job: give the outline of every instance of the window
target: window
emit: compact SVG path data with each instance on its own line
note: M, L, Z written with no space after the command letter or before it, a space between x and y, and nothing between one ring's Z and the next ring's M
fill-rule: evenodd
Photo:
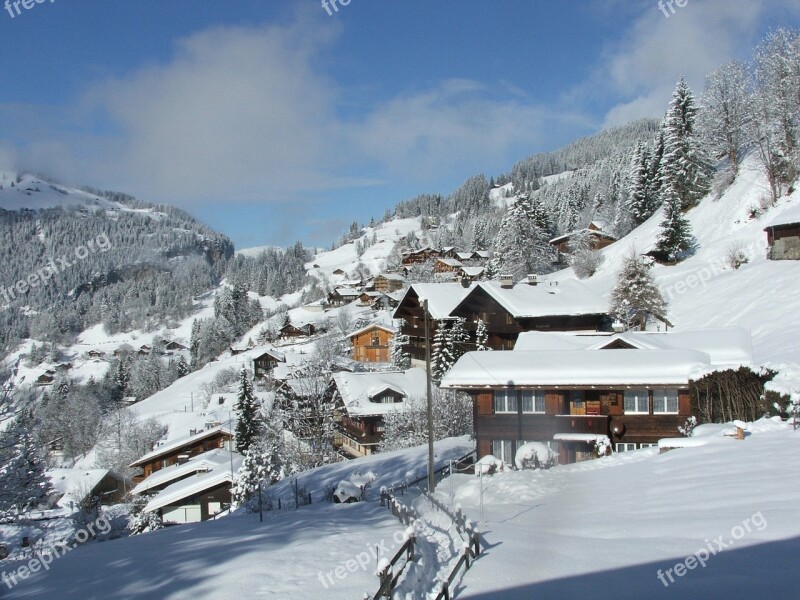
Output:
M544 391L538 390L522 390L522 413L545 413L545 398Z
M658 444L656 443L641 443L639 448L646 449L644 448L658 447Z
M505 463L512 464L514 463L513 448L513 442L508 440L492 440L492 455L501 460Z
M678 414L678 390L657 390L653 392L653 409L654 413L669 413Z
M510 389L504 390L496 390L494 393L494 413L517 413L517 399L516 390Z
M637 413L649 414L649 393L647 389L630 389L625 391L624 396L624 411L626 414Z
M632 451L636 449L636 443L617 443L615 446L615 452L621 452Z
M574 390L569 392L569 396L570 402L574 407L579 408L583 408L584 401L585 397L584 391L580 390Z
M380 339L379 334L375 333L373 333L371 339L371 344L372 346L376 346L380 345Z

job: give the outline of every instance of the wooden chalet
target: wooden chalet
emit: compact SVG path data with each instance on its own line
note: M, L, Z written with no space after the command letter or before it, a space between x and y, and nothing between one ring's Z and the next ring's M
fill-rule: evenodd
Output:
M554 246L558 254L558 264L562 264L566 263L566 258L570 253L570 243L577 235L585 235L592 250L599 250L608 246L616 242L616 237L603 231L605 225L597 221L593 221L584 229L573 231L557 237L550 240L549 243Z
M137 486L132 493L136 494L157 492L144 508L144 512L157 512L164 523L180 524L198 522L211 519L231 506L231 491L235 475L243 461L243 456L229 450L216 450L187 460L159 471Z
M470 291L450 313L450 317L460 317L467 320L467 331L474 332L479 320L483 321L488 333L488 346L495 350L512 350L519 334L528 331L598 331L606 327L608 321L607 302L579 282L572 280L560 282L540 282L536 276L530 276L526 283L513 284L509 279L499 282L483 282L475 285Z
M166 343L164 348L168 351L180 351L187 350L187 347L175 341L171 341Z
M46 473L51 482L53 490L47 501L52 508L58 507L72 509L83 508L88 509L102 504L109 505L123 502L127 494L133 487L133 481L111 470L101 469L50 468Z
M87 352L87 357L91 359L101 359L105 357L105 355L103 352L96 350L89 350L91 351Z
M338 268L331 273L334 275L338 275L342 276L346 275L346 273L343 269L339 268Z
M328 302L331 306L341 306L352 303L358 299L362 292L354 288L344 287L337 287L329 293L327 298Z
M316 329L314 325L309 323L309 324L300 325L296 326L290 323L285 325L279 331L280 338L285 339L303 337L309 337L315 334Z
M352 356L353 360L360 362L381 363L387 363L391 361L390 354L390 342L394 338L395 332L393 328L378 324L371 324L350 334L349 337L353 349Z
M274 350L268 350L253 359L254 367L254 374L255 378L265 378L271 375L278 364L286 361L285 355Z
M413 364L421 367L425 362L425 314L421 299L425 298L428 302L428 314L429 336L432 342L439 322L450 320L452 311L468 293L471 287L465 288L456 283L428 283L426 284L414 284L408 289L393 314L393 318L402 320L401 333L408 336L409 344L403 348L409 353Z
M52 385L55 381L56 372L52 370L48 370L42 374L36 379L35 384L37 386L47 386Z
M355 458L373 454L382 440L384 431L384 417L389 411L404 410L407 400L416 397L424 397L426 390L426 375L423 369L415 368L404 372L337 373L333 376L333 398L341 415L337 428L335 444L343 454Z
M764 229L767 234L767 240L770 247L769 259L774 260L800 260L800 207L796 207L788 210L771 222L769 226Z
M437 258L434 263L434 273L440 274L443 273L455 274L459 272L463 265L460 261L454 258Z
M374 289L378 292L390 293L402 289L405 284L405 278L401 275L393 273L391 274L381 274L375 277L374 282Z
M193 457L212 450L225 447L233 439L233 433L227 425L215 424L210 424L208 428L202 431L190 431L190 435L185 437L176 439L160 446L132 463L130 467L136 469L141 469L141 473L133 478L134 482L138 483L149 477L158 470L187 460Z
M752 350L748 333L739 328L695 332L669 333L627 333L608 336L585 336L532 332L520 336L520 349L509 353L493 352L472 352L460 360L443 379L442 388L463 390L472 396L474 405L474 426L479 458L491 454L513 465L515 453L522 444L532 441L544 442L558 452L561 465L595 457L598 447L610 446L613 451L626 451L657 445L660 438L676 437L678 429L692 413L689 388L691 380L716 367L752 364Z
M405 266L409 266L417 264L422 264L440 257L440 254L437 250L427 247L412 251L403 254L402 263Z

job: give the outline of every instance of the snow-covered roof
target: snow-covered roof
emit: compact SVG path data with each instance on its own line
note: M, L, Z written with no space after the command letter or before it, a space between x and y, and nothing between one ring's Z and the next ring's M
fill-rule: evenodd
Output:
M254 357L254 360L262 357L268 355L280 362L286 362L286 355L283 353L273 349L268 349L266 350L260 351L258 355Z
M456 252L456 257L460 260L464 261L472 259L473 253L469 252Z
M800 206L795 206L785 211L768 223L767 228L800 223Z
M695 330L660 332L650 332L632 331L614 334L595 333L584 335L580 335L558 332L523 332L519 336L513 351L521 351L598 350L605 348L617 342L623 342L637 349L648 350L662 350L675 349L696 350L707 354L712 365L717 366L727 365L736 366L751 364L753 351L750 332L740 327L726 327Z
M350 296L355 297L360 295L361 291L353 288L337 287L333 292L341 296Z
M136 495L144 493L155 488L163 486L171 482L202 471L209 471L221 465L230 465L230 450L216 449L193 457L183 464L177 464L160 469L138 484L130 493Z
M616 237L601 230L600 230L586 228L566 233L550 240L549 241L550 244L557 244L580 234L590 234L609 239L616 240Z
M149 453L144 455L130 465L132 467L139 466L163 455L168 454L184 446L195 443L209 437L219 434L233 435L231 428L227 424L223 424L201 431L196 434L174 439L174 440L158 447Z
M478 266L464 266L461 270L466 276L471 277L477 277L483 274L486 268Z
M387 391L391 391L401 394L407 399L413 397L423 397L426 393L426 374L423 369L414 368L401 372L336 373L333 377L345 408L350 416L374 416L383 415L402 406L402 403L386 404L371 402L371 398L378 396Z
M57 503L60 507L68 507L70 502L77 504L84 500L107 475L111 474L118 479L122 480L121 476L107 469L83 469L53 468L47 470L46 474L50 478L53 488L61 496Z
M227 462L218 465L208 472L173 483L157 494L145 507L144 511L151 512L167 506L174 505L185 499L204 492L225 483L232 483L235 474L243 462L243 456L234 452Z
M380 329L389 333L393 334L397 331L393 328L379 323L372 323L348 335L349 338L352 338L364 333L373 329Z
M402 298L413 292L421 299L428 299L428 311L432 319L440 320L449 318L450 314L469 292L474 288L474 284L467 288L457 283L422 283L412 285Z
M585 286L573 279L560 282L544 282L534 285L520 283L511 288L504 288L497 282L485 282L477 284L511 314L516 318L531 318L551 316L596 314L605 314L608 310L608 302Z
M453 258L438 258L437 261L452 267L461 267L462 263L458 260Z
M690 380L707 372L710 366L710 360L707 354L693 350L621 350L610 351L580 350L562 350L547 352L470 352L461 357L454 367L446 374L441 383L441 388L527 386L646 386L651 385L668 386L686 386Z
M376 279L380 277L387 280L401 281L405 281L405 279L402 275L395 273L381 273L380 275L376 276Z

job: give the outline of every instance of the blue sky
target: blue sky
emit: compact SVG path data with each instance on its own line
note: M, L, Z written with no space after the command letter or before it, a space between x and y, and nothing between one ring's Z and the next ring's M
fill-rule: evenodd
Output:
M793 0L689 0L665 17L656 0L561 1L525 0L353 0L330 17L318 0L45 0L0 11L0 44L4 66L0 98L0 168L38 171L66 181L129 192L142 199L179 205L233 238L238 247L303 241L327 246L353 220L365 222L401 200L423 192L448 193L473 173L498 174L526 155L559 147L580 136L642 116L660 116L681 73L699 93L706 73L730 59L749 57L752 47L770 27L800 25L800 4Z

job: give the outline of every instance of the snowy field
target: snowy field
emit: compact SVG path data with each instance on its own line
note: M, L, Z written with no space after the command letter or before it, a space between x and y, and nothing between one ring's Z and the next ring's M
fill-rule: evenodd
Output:
M718 427L705 446L675 450L659 456L656 449L641 450L545 471L506 472L483 478L485 544L489 549L464 578L459 598L496 600L606 598L639 600L653 598L696 600L700 598L738 599L765 597L786 599L800 597L796 566L800 543L800 523L795 514L800 493L800 434L787 425L761 420L744 442L722 436ZM453 483L455 499L475 522L481 522L479 479L457 474ZM438 489L449 496L452 484L446 480Z

